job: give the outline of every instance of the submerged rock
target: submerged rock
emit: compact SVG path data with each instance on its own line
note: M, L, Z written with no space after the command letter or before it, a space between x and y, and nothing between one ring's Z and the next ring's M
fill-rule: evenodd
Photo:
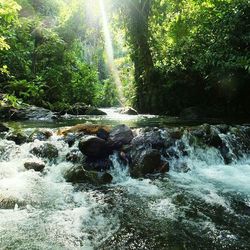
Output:
M109 146L107 142L104 140L98 137L94 136L87 136L83 138L80 141L78 146L81 152L85 155L89 157L96 158L104 158L108 156L112 151L111 151Z
M87 157L85 161L85 166L86 170L104 171L108 170L113 166L112 162L108 157L106 158L97 159L93 158Z
M111 183L113 178L110 174L106 172L87 171L81 166L77 166L79 167L74 167L68 170L65 175L65 178L67 182L80 183L89 183L95 185L100 185L107 184Z
M132 141L133 137L133 133L131 129L128 126L124 125L119 125L115 127L110 131L109 137L109 141L112 146L112 147L117 148L121 147L123 145L128 144Z
M28 170L34 169L33 170L38 172L42 172L45 167L45 164L41 162L26 162L25 164L24 162L24 167Z
M53 144L47 143L46 143L42 145L37 147L34 147L30 152L35 155L39 157L46 158L50 160L52 160L58 157L59 153L57 148Z

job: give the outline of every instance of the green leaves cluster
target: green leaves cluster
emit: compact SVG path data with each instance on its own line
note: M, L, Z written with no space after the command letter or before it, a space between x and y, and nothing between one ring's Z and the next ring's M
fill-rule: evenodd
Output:
M82 0L75 0L71 1L63 0L48 0L44 1L38 0L0 0L0 86L0 92L11 94L21 99L26 102L47 107L60 106L60 103L69 105L78 102L82 102L93 105L106 105L115 101L116 97L109 97L105 98L100 96L108 92L105 80L109 78L108 74L99 74L104 66L103 52L104 48L103 41L100 37L100 29L99 20L94 20L90 25L88 22L88 15L86 5L88 1Z
M164 96L165 101L163 111L167 109L173 113L178 113L184 108L190 106L201 106L206 109L221 107L222 113L227 109L239 110L244 113L250 104L245 93L250 91L250 73L249 69L250 65L250 53L249 49L250 37L250 0L155 0L151 7L151 14L149 27L151 36L150 43L154 64L158 71L158 79L161 79L162 92L166 94Z

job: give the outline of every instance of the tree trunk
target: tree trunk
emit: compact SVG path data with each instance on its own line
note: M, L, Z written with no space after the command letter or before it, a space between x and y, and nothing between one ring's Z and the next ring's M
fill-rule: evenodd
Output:
M148 41L149 41L149 36L148 21L150 13L151 5L151 0L132 0L128 1L129 5L128 22L128 30L131 44L132 48L132 59L134 63L135 67L135 78L137 90L136 91L137 94L136 99L136 107L138 111L144 113L152 111L152 102L151 93L152 87L151 78L151 74L154 68L152 57Z

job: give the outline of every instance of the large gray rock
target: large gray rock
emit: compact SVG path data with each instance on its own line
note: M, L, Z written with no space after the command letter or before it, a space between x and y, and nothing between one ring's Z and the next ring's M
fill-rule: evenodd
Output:
M67 182L80 183L89 183L95 185L100 185L112 183L111 182L113 178L110 174L106 172L87 171L81 166L77 166L79 167L74 167L68 170L65 174L65 178Z
M108 156L111 152L110 148L107 142L104 140L98 137L94 136L86 136L80 140L79 145L78 145L81 152L85 155L89 157L100 158L104 158Z
M50 160L52 160L58 157L58 150L55 145L48 143L46 143L42 145L37 147L34 147L30 152L35 155L39 157L46 158Z
M137 177L143 177L148 174L151 174L157 171L161 171L161 169L163 165L161 159L161 155L159 151L155 149L148 149L144 151L143 151L138 158L139 159L134 159L134 163L132 167L131 172L132 176Z
M133 137L133 133L131 129L128 126L124 125L119 125L115 127L110 131L109 137L109 141L112 146L112 147L117 148L121 147L123 145L128 144L132 141Z
M141 131L141 133L134 138L133 139L131 143L134 146L132 147L141 148L147 148L151 147L155 149L159 149L164 147L166 142L167 139L168 141L168 138L164 138L161 134L161 131L157 129L151 129L147 131Z
M0 118L4 119L13 120L47 120L56 119L57 117L57 115L51 111L47 109L40 107L30 105L26 104L20 105L18 108L10 106L0 107Z
M26 162L25 164L24 162L24 167L28 170L33 170L38 172L42 172L45 167L45 164L41 162Z

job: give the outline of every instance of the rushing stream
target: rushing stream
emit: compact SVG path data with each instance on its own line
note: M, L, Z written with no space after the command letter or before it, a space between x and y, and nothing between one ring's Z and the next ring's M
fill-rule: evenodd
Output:
M191 142L188 130L175 144L173 151L180 156L170 159L170 170L167 174L141 179L135 179L129 176L128 166L122 164L118 161L116 153L110 156L114 166L110 171L113 177L112 184L95 187L87 184L73 185L65 181L64 174L73 164L65 160L65 156L70 150L68 144L55 133L57 127L79 123L79 119L70 118L53 124L42 121L11 124L28 131L36 127L45 127L54 133L48 141L56 146L59 151L59 156L56 162L48 161L43 172L28 171L23 167L26 161L32 159L37 160L36 156L30 154L30 149L45 142L37 140L19 145L5 139L0 139L0 249L47 249L150 249L250 249L250 155L243 145L230 133L220 135L228 146L233 159L231 163L226 165L218 149L211 147L205 148ZM113 116L105 118L93 118L90 122L111 124L126 123L135 127L163 124L162 117L145 116L141 117L123 116L119 120ZM179 162L188 166L188 171L178 171ZM86 122L87 118L81 117L80 122ZM238 144L236 156L235 143ZM183 150L188 153L182 155Z

